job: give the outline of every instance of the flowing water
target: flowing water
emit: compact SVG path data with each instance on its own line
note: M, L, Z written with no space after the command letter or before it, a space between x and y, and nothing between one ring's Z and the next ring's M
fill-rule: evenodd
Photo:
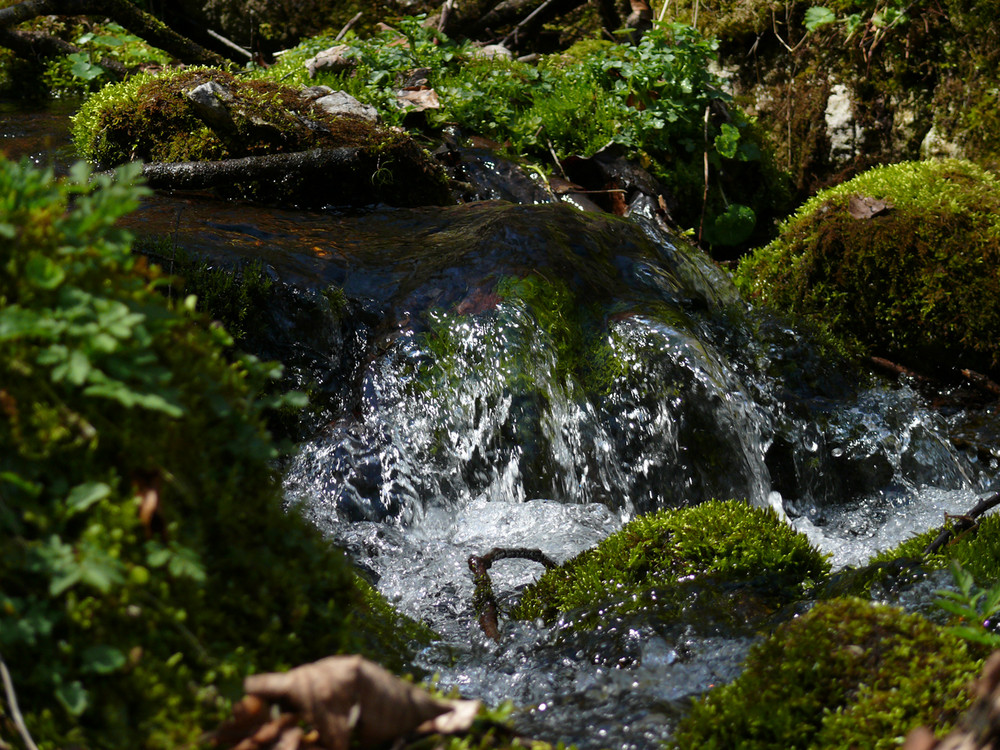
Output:
M690 697L734 678L755 633L693 612L689 623L663 623L651 612L609 622L592 633L578 634L561 623L504 622L498 644L481 634L473 610L468 557L498 546L537 548L560 562L597 543L637 514L719 498L772 506L832 557L835 567L863 564L871 555L967 509L999 483L996 411L959 389L929 393L908 382L882 379L818 352L807 336L744 306L725 273L646 216L622 220L555 205L520 206L496 201L439 209L311 213L223 204L205 196L158 196L131 218L134 231L171 236L178 244L219 261L261 258L276 278L305 289L341 289L349 319L336 337L340 395L331 404L329 418L288 462L286 499L350 552L360 568L400 610L434 627L441 639L419 653L415 667L439 675L440 684L494 704L512 700L518 728L534 737L578 743L582 747L653 747L668 735ZM65 113L25 115L6 109L0 129L5 151L43 161L54 151L65 159ZM505 607L542 571L538 563L508 559L493 566L493 587ZM899 599L911 606L926 606L926 595L912 589Z

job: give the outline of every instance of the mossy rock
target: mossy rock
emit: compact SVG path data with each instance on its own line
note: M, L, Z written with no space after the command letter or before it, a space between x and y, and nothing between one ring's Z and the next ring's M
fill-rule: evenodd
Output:
M665 510L639 517L597 545L546 573L526 590L511 614L517 619L538 619L550 624L562 615L576 624L585 625L602 619L607 613L626 614L634 611L655 609L662 619L679 616L691 595L705 599L700 589L709 589L708 599L714 599L713 591L727 591L729 604L736 605L745 598L738 585L767 580L767 586L782 594L770 605L774 608L793 600L830 571L826 559L805 538L780 519L772 508L757 508L742 502L709 501L693 507ZM748 610L758 611L767 604L747 603Z
M349 175L331 176L325 185L307 179L293 195L282 195L283 190L296 190L297 181L290 178L284 186L248 177L244 184L232 186L235 195L316 203L355 203L384 202L394 205L442 204L451 202L444 173L408 135L357 117L333 115L301 95L300 91L272 81L243 79L221 69L189 68L155 75L142 73L120 84L109 85L88 99L73 119L73 138L81 155L104 168L136 160L163 162L209 161L319 149L357 149L361 164ZM218 85L225 92L220 98L225 113L214 121L196 108L186 94L203 84Z
M909 162L873 169L806 202L782 227L778 239L743 259L735 277L742 292L783 312L820 324L840 340L866 353L889 357L922 370L961 367L995 371L1000 364L1000 346L996 334L1000 324L1000 182L969 162L947 160L938 162Z
M939 535L942 529L934 528L910 538L892 548L879 553L871 558L869 564L883 564L901 560L921 560L920 570L933 570L947 567L951 561L957 562L973 576L979 585L989 587L995 585L1000 578L1000 515L992 514L981 518L975 526L962 532L956 532L935 554L924 556L924 551ZM950 527L954 522L948 521Z
M945 733L972 701L966 688L982 664L968 652L964 641L944 632L918 615L857 599L845 598L819 603L810 612L779 627L771 637L753 647L744 663L744 671L734 683L712 690L694 704L691 713L682 720L672 741L675 748L715 747L766 748L898 748L902 737L915 726L930 725L940 734Z

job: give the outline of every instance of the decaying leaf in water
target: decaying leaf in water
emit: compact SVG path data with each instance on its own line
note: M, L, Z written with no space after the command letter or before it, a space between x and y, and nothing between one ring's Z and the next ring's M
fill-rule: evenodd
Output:
M253 675L244 680L246 698L234 708L234 717L214 734L216 745L230 745L236 750L325 748L329 750L347 750L352 736L365 746L380 744L414 732L433 733L454 733L469 730L480 707L479 701L449 701L436 699L423 689L405 682L381 667L358 656L334 656L281 673ZM315 732L303 732L300 722L311 725Z
M848 212L853 218L861 220L870 218L885 213L894 207L893 203L889 200L872 198L867 196L854 195L849 197L848 208Z

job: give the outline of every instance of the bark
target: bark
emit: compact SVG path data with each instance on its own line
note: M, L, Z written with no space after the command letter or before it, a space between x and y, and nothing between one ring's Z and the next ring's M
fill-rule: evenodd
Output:
M110 18L151 45L160 48L183 63L219 66L227 64L227 60L219 55L204 48L174 31L153 16L140 10L127 0L25 0L15 5L0 9L0 30L8 31L14 26L42 15L97 15ZM10 40L9 34L4 34L0 39L0 44L4 44L4 40Z
M241 181L260 180L283 180L290 174L305 176L322 173L326 173L331 181L341 180L349 173L360 168L363 162L358 148L343 147L331 149L315 149L309 151L246 157L217 161L180 162L174 163L148 163L143 166L143 175L149 186L156 189L196 190L228 185Z

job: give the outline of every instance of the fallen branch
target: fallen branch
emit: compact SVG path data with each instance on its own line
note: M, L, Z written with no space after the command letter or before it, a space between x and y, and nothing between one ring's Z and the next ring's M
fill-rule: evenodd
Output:
M925 557L936 553L954 537L974 527L979 517L989 510L1000 505L1000 492L980 501L966 514L954 517L956 522L949 528L944 526L936 538L925 549L923 553Z
M318 148L306 151L242 157L216 161L198 161L167 163L154 162L143 165L142 175L150 187L161 190L193 190L218 189L228 195L265 200L290 200L302 205L360 205L376 201L397 205L447 204L452 200L430 163L425 164L404 145L401 150L375 151L361 147ZM391 159L394 168L383 177L385 163Z
M25 0L15 5L0 9L0 30L7 30L24 22L43 15L97 15L110 18L132 33L142 38L151 45L159 48L185 63L224 66L228 61L219 55L204 48L187 38L174 31L157 18L139 9L127 0Z
M488 571L495 561L503 559L525 559L540 563L547 568L558 567L556 563L538 549L530 548L494 548L483 556L471 555L468 560L469 567L472 572L475 589L473 597L473 605L477 615L479 624L486 636L495 641L500 641L499 626L499 610Z

